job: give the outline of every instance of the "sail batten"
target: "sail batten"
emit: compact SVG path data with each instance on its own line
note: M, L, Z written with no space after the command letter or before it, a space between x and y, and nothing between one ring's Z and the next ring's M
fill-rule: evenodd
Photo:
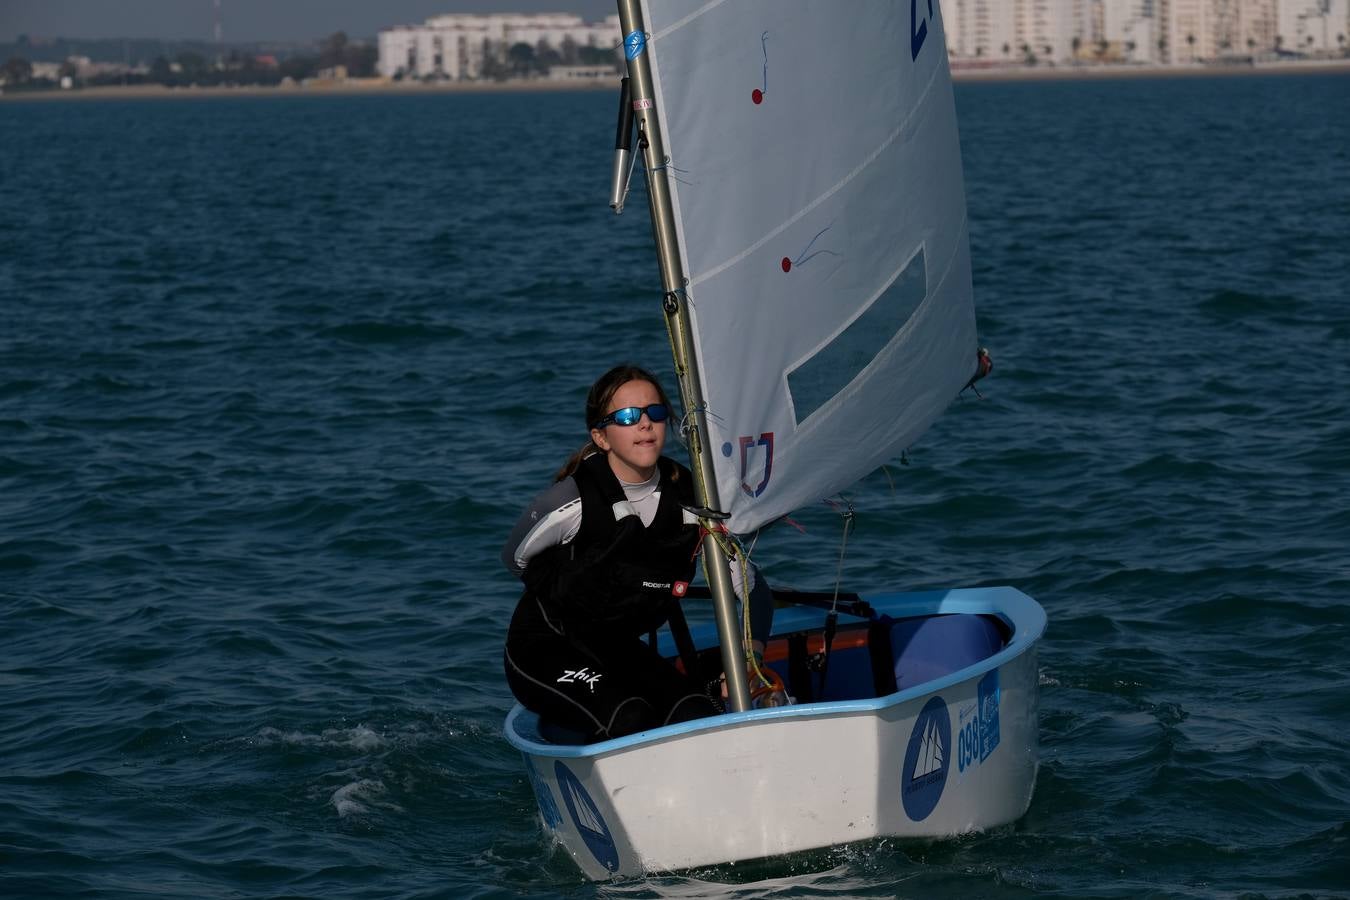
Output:
M664 125L671 200L687 292L693 351L699 362L719 497L735 531L747 531L848 486L915 441L958 393L973 371L976 342L964 195L954 103L938 7L890 0L696 2L692 0L643 0L655 100Z

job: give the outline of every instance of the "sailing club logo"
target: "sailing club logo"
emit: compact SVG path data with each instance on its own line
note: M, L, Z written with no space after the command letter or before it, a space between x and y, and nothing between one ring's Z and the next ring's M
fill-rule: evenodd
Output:
M619 867L619 856L612 835L595 803L577 777L560 760L555 762L555 775L559 789L572 821L584 843L597 861L609 871L617 871Z
M535 764L527 759L527 772L538 802L541 814L545 824L550 830L555 830L563 822L551 790L536 769Z
M738 437L742 491L751 497L758 497L764 493L772 474L774 439L774 432L765 432L760 434L758 440L753 436L742 436ZM723 456L732 457L733 446L728 442L722 446ZM761 474L754 486L750 485L760 473Z
M902 800L907 815L914 821L921 821L928 817L938 804L947 780L949 769L951 742L951 726L948 708L940 696L934 696L924 706L915 721L906 752L901 788Z
M624 38L625 53L628 60L634 60L644 52L646 43L646 38L644 33L640 31L633 31Z

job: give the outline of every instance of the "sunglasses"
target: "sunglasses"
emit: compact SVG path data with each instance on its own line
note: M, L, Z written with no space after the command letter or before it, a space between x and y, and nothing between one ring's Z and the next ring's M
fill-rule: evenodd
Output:
M593 427L600 430L611 424L616 424L622 426L630 426L638 424L644 412L653 424L665 421L669 414L668 407L660 402L643 407L626 407L613 411L597 422Z

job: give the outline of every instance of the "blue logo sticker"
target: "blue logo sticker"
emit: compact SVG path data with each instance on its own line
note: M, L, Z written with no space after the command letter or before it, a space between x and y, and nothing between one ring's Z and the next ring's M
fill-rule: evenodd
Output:
M984 676L979 683L977 691L978 701L978 719L980 723L980 762L986 760L999 744L1000 738L999 710L1000 702L1000 694L998 670L994 669Z
M599 863L612 872L619 869L619 856L611 834L597 807L575 775L568 770L561 761L555 761L555 772L560 792L573 822L583 841Z
M917 822L926 819L938 804L947 780L951 742L951 726L947 706L940 696L934 696L925 705L916 720L908 744L902 776L901 792L904 808L910 819Z
M552 792L527 756L526 761L526 767L542 816L547 827L554 830L563 822Z
M963 772L969 767L984 762L997 747L1000 740L999 712L1000 696L998 673L997 668L985 675L977 685L977 703L961 710L957 752L958 768Z
M631 61L635 59L644 52L646 44L646 38L644 33L639 31L634 31L625 36L624 40L625 52L626 58Z

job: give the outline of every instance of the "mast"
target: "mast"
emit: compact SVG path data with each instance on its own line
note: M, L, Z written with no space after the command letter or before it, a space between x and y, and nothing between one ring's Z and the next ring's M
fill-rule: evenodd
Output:
M655 100L650 61L646 46L646 31L639 0L617 0L631 87L632 104L648 179L650 211L665 296L663 307L671 337L672 352L682 401L698 502L708 511L720 510L711 448L706 438L708 432L702 388L690 330L685 284L666 169L667 160ZM715 537L710 534L703 538L704 569L712 594L728 693L729 710L742 711L751 708L744 657L727 559Z

